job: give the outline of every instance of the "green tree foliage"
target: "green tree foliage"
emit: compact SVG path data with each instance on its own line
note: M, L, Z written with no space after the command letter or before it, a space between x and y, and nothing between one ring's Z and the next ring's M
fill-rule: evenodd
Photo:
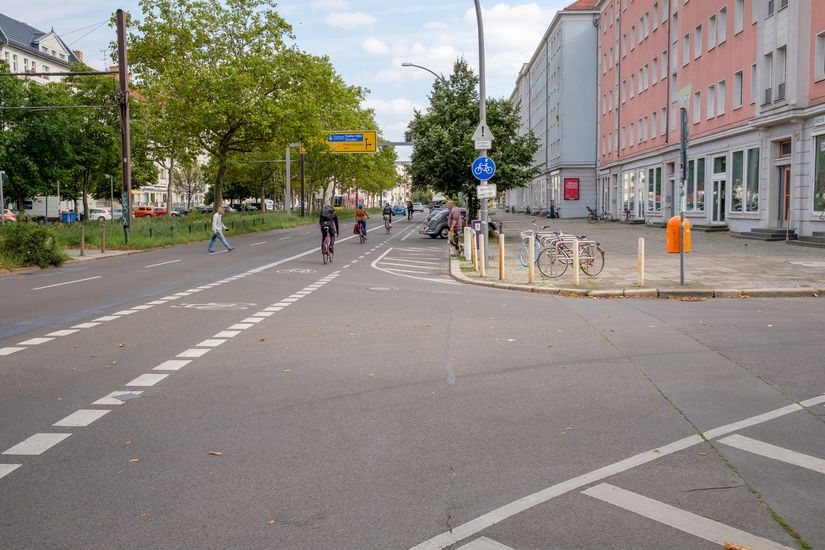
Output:
M441 78L434 83L429 106L425 112L417 111L408 127L407 140L415 140L410 169L414 188L433 190L451 196L463 193L469 198L471 212L476 209L477 202L475 187L478 183L469 169L477 154L471 137L479 122L478 78L463 59L458 59L454 65L452 74L447 79ZM489 99L487 103L487 123L495 138L489 156L496 162L497 170L492 182L501 191L526 185L540 170L533 165L533 156L539 147L538 139L531 133L519 136L518 131L520 124L517 106L504 99Z

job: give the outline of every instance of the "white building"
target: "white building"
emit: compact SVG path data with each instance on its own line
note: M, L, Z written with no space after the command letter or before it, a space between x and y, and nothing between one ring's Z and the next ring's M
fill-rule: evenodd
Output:
M82 54L72 51L54 31L44 32L0 13L0 61L7 63L11 73L36 73L65 72L70 70L70 63L82 62ZM53 80L59 81L63 78L58 76L52 77L47 76L39 77L32 76L32 80L39 83L46 83Z

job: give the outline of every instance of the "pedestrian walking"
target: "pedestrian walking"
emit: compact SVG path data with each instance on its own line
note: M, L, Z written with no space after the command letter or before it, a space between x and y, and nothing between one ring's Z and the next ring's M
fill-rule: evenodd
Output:
M458 240L459 242L459 233L462 228L462 220L461 213L459 209L452 200L448 200L446 206L449 212L448 215L448 239L452 246L459 252Z
M213 253L212 247L216 240L219 239L228 252L234 250L226 240L222 232L227 229L222 222L222 215L225 211L224 207L219 207L213 215L212 222L213 235L207 247L209 253Z

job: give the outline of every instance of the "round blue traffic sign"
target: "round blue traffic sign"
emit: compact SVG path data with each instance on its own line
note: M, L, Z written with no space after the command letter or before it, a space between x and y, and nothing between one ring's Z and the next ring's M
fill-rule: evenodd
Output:
M491 179L495 173L496 169L496 165L492 159L488 157L477 157L472 164L472 172L475 178L479 180L484 181Z

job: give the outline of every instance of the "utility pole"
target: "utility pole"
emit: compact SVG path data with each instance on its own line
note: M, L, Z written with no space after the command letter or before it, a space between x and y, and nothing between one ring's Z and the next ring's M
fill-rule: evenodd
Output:
M479 112L480 120L479 124L486 126L486 79L484 38L483 21L480 0L475 0L475 8L477 19L479 51ZM481 229L482 233L481 237L484 241L484 251L489 250L488 243L488 219L487 198L480 198ZM479 149L479 157L487 157L487 149ZM485 257L480 259L486 264L487 259L485 251Z
M680 189L680 285L684 286L685 282L685 213L686 201L685 192L687 180L688 133L688 117L687 108L681 106L680 111L680 132L681 136L680 143L680 161L682 165L682 173Z
M120 103L121 138L123 183L121 199L123 206L123 224L125 237L128 242L128 233L131 227L131 153L129 115L128 63L127 58L125 13L121 8L116 11L119 77L118 99Z
M0 214L2 214L2 224L6 223L5 207L4 188L3 189L5 172L0 170Z
M300 153L300 174L301 196L301 217L305 217L305 154L302 150Z
M114 199L113 188L114 176L112 175L108 175L110 182L110 200L111 208L110 212L112 216L112 220L114 220Z

